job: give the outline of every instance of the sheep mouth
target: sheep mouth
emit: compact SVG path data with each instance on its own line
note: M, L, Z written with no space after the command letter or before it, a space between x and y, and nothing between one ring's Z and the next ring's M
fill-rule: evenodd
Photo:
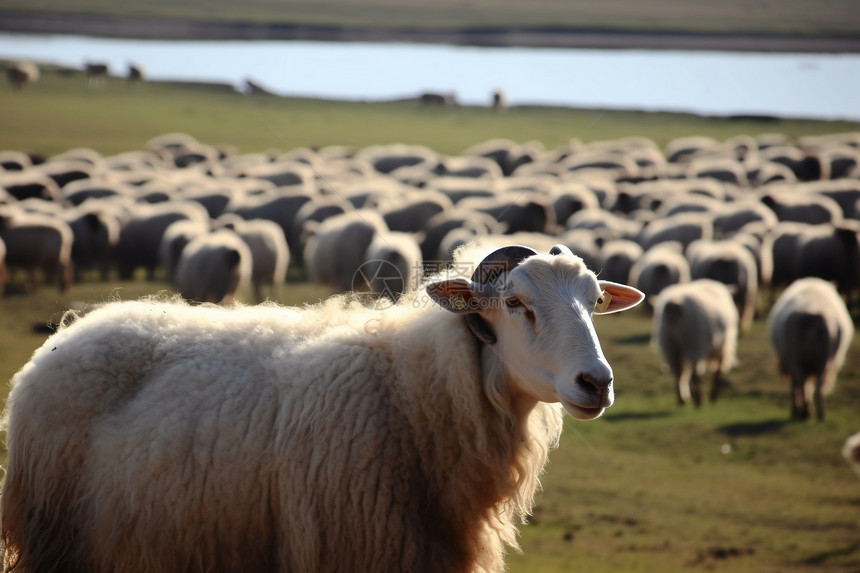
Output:
M575 418L581 420L591 420L597 418L604 412L605 408L603 407L589 407L576 404L567 400L562 400L562 405L569 414Z

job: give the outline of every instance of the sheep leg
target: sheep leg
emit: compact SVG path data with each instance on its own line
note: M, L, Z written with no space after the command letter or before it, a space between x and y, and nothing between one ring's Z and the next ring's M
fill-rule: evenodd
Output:
M702 396L702 380L700 375L696 372L694 372L691 378L690 392L692 397L694 404L697 408L701 406Z
M823 421L824 417L824 402L822 390L825 379L825 373L821 372L816 378L813 393L813 399L816 412L817 421Z
M792 374L791 378L792 382L792 394L793 398L792 409L792 419L806 420L809 416L808 406L806 399L804 385L805 381L803 375Z
M676 393L679 406L682 406L689 402L691 398L690 384L691 370L687 367L682 367L676 377L677 380L676 385Z
M721 376L721 373L718 369L713 376L710 395L709 398L711 402L716 402L717 400L721 385L723 384L723 380Z

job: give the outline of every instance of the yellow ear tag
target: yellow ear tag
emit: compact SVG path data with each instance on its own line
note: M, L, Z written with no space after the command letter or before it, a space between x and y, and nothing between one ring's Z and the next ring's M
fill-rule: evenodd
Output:
M596 301L594 311L600 313L606 312L609 308L612 297L610 293L603 291Z
M449 298L450 305L452 310L459 311L465 309L467 305L464 298L462 294L457 292L452 295Z

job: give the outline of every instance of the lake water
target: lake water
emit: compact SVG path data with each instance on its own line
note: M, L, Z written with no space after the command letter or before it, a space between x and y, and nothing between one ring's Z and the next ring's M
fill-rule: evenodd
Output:
M504 89L510 105L533 104L599 108L680 111L712 115L750 114L808 118L860 120L860 54L825 54L518 48L495 48L416 44L333 43L297 41L161 41L112 39L59 35L29 35L0 33L0 58L25 58L79 68L88 60L108 62L113 74L124 74L129 62L142 63L150 79L222 82L241 88L248 77L275 94L369 101L413 97L425 91L453 92L460 103L488 105L493 89Z

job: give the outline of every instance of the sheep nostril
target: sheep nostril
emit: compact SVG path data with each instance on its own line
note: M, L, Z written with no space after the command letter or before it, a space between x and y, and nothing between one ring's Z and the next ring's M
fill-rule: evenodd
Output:
M585 372L581 372L577 375L576 380L577 384L584 390L588 392L592 392L598 396L603 396L607 391L613 380L609 379L605 380L597 379Z

